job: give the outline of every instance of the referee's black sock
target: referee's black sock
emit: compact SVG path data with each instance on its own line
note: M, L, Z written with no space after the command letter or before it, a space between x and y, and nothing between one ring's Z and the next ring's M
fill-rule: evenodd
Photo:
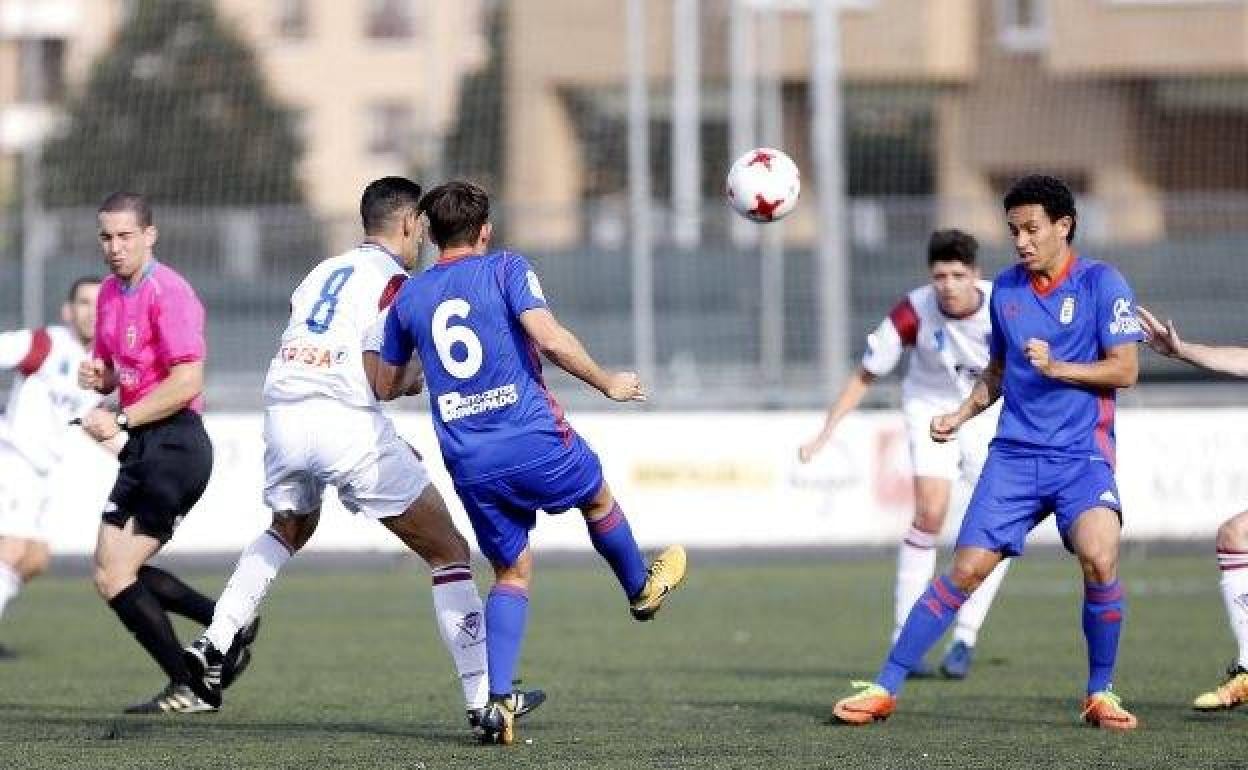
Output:
M190 675L182 656L181 646L168 617L153 594L141 582L136 581L107 602L126 628L132 632L140 644L165 672L174 683L185 684L190 681Z
M146 565L138 569L137 578L157 600L163 609L186 617L204 626L211 625L215 608L215 601L200 593L174 575L157 567Z

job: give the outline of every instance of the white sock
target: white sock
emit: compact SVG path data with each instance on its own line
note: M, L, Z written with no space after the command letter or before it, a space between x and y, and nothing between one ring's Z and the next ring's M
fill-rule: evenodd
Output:
M237 632L253 619L273 579L293 554L282 540L271 531L267 530L242 551L237 565L224 590L217 601L212 623L203 633L215 648L224 653L229 649Z
M974 592L966 600L957 615L953 638L954 642L960 641L972 648L976 645L978 633L983 624L1011 563L1011 559L1003 559Z
M7 563L0 561L0 616L2 616L6 605L12 599L20 592L23 582L20 575Z
M1222 571L1221 590L1231 628L1238 645L1238 665L1248 669L1248 553L1239 553L1218 551L1219 566Z
M485 622L482 602L468 564L451 564L432 570L432 594L438 630L460 677L466 708L470 709L485 707L488 701L488 677Z
M936 535L911 527L899 547L895 593L895 623L892 641L896 640L913 606L923 594L934 575L936 563Z

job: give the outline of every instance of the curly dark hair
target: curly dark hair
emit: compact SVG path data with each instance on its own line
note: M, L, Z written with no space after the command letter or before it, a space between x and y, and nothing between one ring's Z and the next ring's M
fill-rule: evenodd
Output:
M1073 195L1069 188L1061 179L1051 176L1037 174L1025 176L1017 180L1004 197L1004 208L1007 212L1015 207L1031 204L1037 204L1042 206L1050 220L1054 222L1063 217L1068 217L1072 220L1070 230L1066 237L1068 243L1074 239L1077 221L1076 209Z
M937 262L948 261L958 261L972 268L976 265L978 242L974 236L958 229L947 229L934 231L930 238L928 248L928 262L929 266Z

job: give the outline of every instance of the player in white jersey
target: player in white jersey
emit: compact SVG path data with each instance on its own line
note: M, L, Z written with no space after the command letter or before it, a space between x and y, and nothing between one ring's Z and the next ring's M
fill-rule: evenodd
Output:
M870 336L861 364L829 407L821 433L798 449L801 462L809 462L833 436L837 424L860 404L871 384L894 369L906 349L911 350L902 384L902 404L914 475L915 515L899 550L895 596L895 639L910 610L934 575L936 559L935 543L947 516L953 483L960 475L971 485L977 480L995 431L997 412L966 424L955 440L940 445L930 438L930 424L933 417L954 411L967 396L989 358L989 299L992 283L981 279L976 261L977 241L959 230L941 230L931 235L928 252L931 283L908 292ZM978 633L1008 567L1005 560L960 609L952 641L940 669L949 678L964 679L970 668Z
M245 549L217 605L211 626L185 651L196 694L213 705L221 704L221 663L236 633L250 623L278 570L306 543L317 527L325 486L333 485L346 509L379 521L428 563L432 572L434 609L439 631L460 675L470 725L476 728L488 699L485 627L481 601L469 567L469 545L452 523L445 504L416 451L401 439L375 397L373 384L387 308L418 259L424 230L417 208L422 189L416 183L396 176L371 182L362 195L361 212L366 239L360 246L317 264L291 296L291 315L265 380L265 504L273 511L272 525ZM545 698L540 691L516 694L529 711ZM415 395L423 383L417 375L406 386Z
M0 333L0 368L17 371L0 426L0 617L24 584L45 571L49 561L48 538L48 475L60 461L72 432L69 422L84 415L100 400L98 394L79 388L77 381L78 365L87 358L94 333L96 298L101 280L92 276L74 281L60 315L65 325ZM13 657L13 652L0 644L0 658Z

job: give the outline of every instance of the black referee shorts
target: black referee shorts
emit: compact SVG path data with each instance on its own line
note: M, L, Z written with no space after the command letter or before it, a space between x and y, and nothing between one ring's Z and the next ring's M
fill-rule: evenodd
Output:
M199 414L188 408L165 419L133 429L119 456L120 469L102 518L104 522L122 529L128 519L135 518L135 532L167 542L178 524L200 499L209 481L213 463L213 449Z

